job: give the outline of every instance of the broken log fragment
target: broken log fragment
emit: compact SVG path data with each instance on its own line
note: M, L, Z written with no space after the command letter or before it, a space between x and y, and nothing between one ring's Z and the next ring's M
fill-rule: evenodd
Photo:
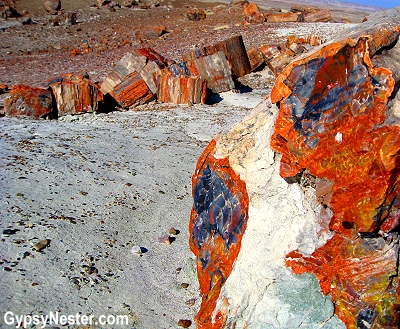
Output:
M154 99L154 94L158 93L156 83L159 70L165 68L169 65L169 61L151 48L141 48L132 53L128 53L120 59L113 70L102 83L101 90L105 95L110 94L117 102L121 106L125 108L134 105L141 104L150 100ZM139 88L136 92L133 88ZM129 86L130 82L134 85Z
M247 52L247 55L249 59L250 64L251 72L253 72L264 65L265 63L265 57L263 53L260 50L256 49L252 49Z
M52 79L47 83L52 90L58 112L58 116L63 116L69 114L77 114L98 111L99 105L104 100L103 95L96 84L95 84L85 77L80 75L70 74L65 74Z
M299 21L299 13L278 13L274 14L268 14L266 18L266 21L269 23L274 23L291 22L295 22Z
M207 81L207 88L211 90L214 93L218 93L226 91L233 89L235 85L232 79L232 75L230 67L228 62L223 52L221 50L220 52L188 61L187 65L188 69L192 76L199 76Z
M183 60L187 62L194 59L218 53L218 52L222 51L227 59L229 64L231 68L232 74L234 78L241 77L249 73L250 73L250 65L246 50L244 44L243 39L241 35L235 36L213 45L204 47L199 47L194 50L187 53L182 56Z
M47 89L30 87L31 86L20 84L13 87L10 91L10 97L4 101L4 108L5 116L24 116L37 119L56 116L53 105L53 100L51 92Z
M309 22L307 23L316 22L327 22L332 21L332 19L331 12L327 9L323 10L320 10L312 12L306 13L303 15L302 16L304 22Z
M177 104L196 104L200 103L204 104L206 100L207 92L207 84L206 80L199 77L183 76L174 76L169 73L164 73L160 75L159 79L157 97L160 102L172 103Z
M124 78L122 82L115 86L110 94L117 102L122 108L127 108L133 106L140 105L155 99L153 94L139 73L134 71Z

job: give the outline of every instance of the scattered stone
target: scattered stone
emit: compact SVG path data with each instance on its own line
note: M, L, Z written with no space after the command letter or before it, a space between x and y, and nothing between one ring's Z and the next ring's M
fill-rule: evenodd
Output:
M169 233L170 234L174 235L178 235L180 232L181 231L174 229L176 228L170 228Z
M5 84L0 84L0 95L5 93L9 91L9 89L7 85Z
M164 243L169 245L170 244L174 241L174 238L173 238L168 235L164 235L160 237L159 236L158 240L160 243Z
M68 25L73 25L77 24L77 17L76 13L72 12L68 12L66 15L65 20L65 24Z
M189 328L191 326L192 322L191 320L183 319L182 319L178 321L178 326L185 328Z
M250 23L254 23L259 24L263 23L265 21L265 17L263 13L261 13L257 4L253 3L249 3L248 5L244 7L244 12L245 20Z
M111 3L111 0L97 0L98 5L101 6L105 6Z
M15 234L19 231L21 230L18 229L5 229L2 231L2 235L4 236L8 236L7 237L11 235Z
M20 15L17 11L13 6L6 6L2 8L0 9L2 9L0 13L0 17L6 19L10 18L19 17Z
M187 12L187 18L192 21L198 21L206 19L206 14L203 9L193 8Z
M56 117L56 113L53 107L53 101L51 92L48 89L36 88L20 84L13 87L10 91L10 97L4 101L5 116L25 116L37 119L49 117L49 118Z
M187 289L189 286L189 284L187 283L181 283L181 287L185 289Z
M142 255L142 250L140 246L135 245L135 247L134 245L131 249L131 253L139 255Z
M51 14L57 14L61 9L61 0L44 0L43 3L47 11Z
M192 298L188 300L184 303L187 305L192 306L196 303L196 298Z
M48 246L49 246L50 242L50 240L49 239L45 239L40 241L39 242L34 244L33 246L36 251L38 252L42 250Z

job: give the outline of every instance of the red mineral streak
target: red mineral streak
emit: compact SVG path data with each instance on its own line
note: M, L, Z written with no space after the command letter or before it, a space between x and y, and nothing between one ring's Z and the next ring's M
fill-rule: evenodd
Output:
M216 310L216 304L222 287L232 270L233 263L236 259L240 249L242 237L246 227L248 206L249 202L245 184L230 166L228 157L220 159L214 157L216 141L212 140L198 161L195 172L192 178L193 193L195 200L195 204L198 197L196 189L200 180L205 178L204 172L208 170L215 173L223 182L233 197L238 200L237 206L229 219L230 223L226 231L233 236L232 243L227 244L226 237L213 230L204 238L204 242L199 246L198 238L195 233L195 223L200 215L196 210L195 205L192 210L189 231L191 234L189 242L192 251L197 257L197 269L200 286L200 291L202 295L202 303L199 311L195 319L199 329L218 329L223 327L226 320L226 314L228 301L224 300L223 305ZM208 216L205 220L210 225L219 220L213 217L213 210L218 205L212 205L209 209ZM211 197L216 201L220 186L213 186L209 189L214 191ZM205 258L208 260L207 265L203 264ZM239 224L243 218L243 225Z
M271 140L271 147L282 153L281 176L285 178L296 176L306 169L310 174L333 182L331 194L324 205L332 210L334 215L330 222L330 229L335 232L333 238L307 258L297 251L292 251L287 256L286 264L297 274L308 272L315 273L324 294L330 293L335 304L335 312L348 328L397 328L400 318L400 293L398 273L398 233L393 231L399 224L400 189L399 185L400 159L400 127L384 125L386 105L394 87L394 80L389 69L372 67L369 44L377 51L379 43L393 39L386 31L380 31L383 41L368 37L331 44L312 55L290 64L278 78L271 95L273 102L280 102L280 111Z

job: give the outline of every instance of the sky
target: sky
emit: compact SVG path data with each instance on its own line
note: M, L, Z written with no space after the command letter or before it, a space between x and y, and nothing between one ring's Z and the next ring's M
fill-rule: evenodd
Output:
M347 0L347 1L359 4L362 4L374 6L385 8L391 8L396 6L400 6L400 0Z

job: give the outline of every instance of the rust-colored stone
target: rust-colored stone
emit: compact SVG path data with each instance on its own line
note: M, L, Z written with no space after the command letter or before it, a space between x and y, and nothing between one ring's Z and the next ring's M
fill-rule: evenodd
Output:
M249 59L251 71L252 72L263 66L265 63L265 57L263 53L258 49L252 49L247 52L247 55Z
M299 14L297 13L277 13L275 14L268 14L266 18L266 21L269 23L273 23L292 22L297 22L299 18Z
M255 23L259 24L264 22L265 20L265 16L261 13L257 4L253 3L250 3L244 7L244 12L245 20L250 23Z
M303 15L303 18L304 22L327 22L332 21L332 17L330 11L327 9L323 10L320 10L312 12L307 13Z
M177 104L193 104L200 103L204 104L206 100L207 92L207 84L206 80L199 77L193 77L181 76L177 77L172 75L168 73L163 73L159 78L157 97L160 102L165 102Z
M20 84L13 87L10 91L10 97L5 100L4 105L4 111L6 116L26 116L34 119L38 119L46 117L52 117L55 115L53 105L53 99L50 91L46 89L30 87L30 86Z
M232 72L231 74L235 77L240 77L250 73L250 65L246 50L244 44L243 39L241 35L235 36L213 45L205 47L201 47L187 53L182 56L183 60L187 62L187 61L194 60L198 58L210 55L216 54L221 51L223 52L228 62Z
M206 15L203 9L195 8L191 8L193 9L189 9L187 13L187 18L191 21L198 21L206 19Z
M398 237L400 198L400 126L385 125L387 104L396 82L391 71L386 68L372 65L371 56L386 48L390 50L400 33L400 18L394 14L395 23L381 22L366 25L366 30L347 34L343 39L320 48L314 53L289 64L277 79L271 94L272 102L280 102L280 111L275 126L275 131L271 139L271 146L282 154L281 167L281 176L288 179L299 176L305 171L321 180L315 188L319 201L333 212L329 227L335 234L326 244L318 249L309 258L297 251L287 253L286 263L296 273L312 272L318 277L323 294L330 293L335 304L335 312L348 328L397 328L400 318L400 289L398 273L399 241Z
M92 82L87 78L80 75L70 74L65 74L52 79L47 83L52 90L57 107L58 112L58 116L62 116L70 114L77 114L97 111L100 103L104 100L103 95L96 84Z
M154 100L154 96L143 79L140 74L134 71L127 76L125 78L122 82L115 86L113 90L110 94L117 102L122 108L126 108L132 106L143 104L152 100Z
M230 90L234 88L234 83L232 79L231 69L227 60L225 56L221 50L220 52L210 55L202 57L192 60L187 63L188 70L192 76L199 76L207 81L207 86L212 92L217 93Z
M230 166L228 158L217 159L214 155L216 141L212 140L199 159L192 180L192 189L194 201L189 227L190 237L189 241L191 249L197 258L197 269L202 297L202 303L199 311L195 318L198 329L218 329L223 327L227 315L219 310L215 315L216 303L223 285L231 272L233 263L237 257L240 249L242 237L246 228L248 213L248 197L245 184Z

